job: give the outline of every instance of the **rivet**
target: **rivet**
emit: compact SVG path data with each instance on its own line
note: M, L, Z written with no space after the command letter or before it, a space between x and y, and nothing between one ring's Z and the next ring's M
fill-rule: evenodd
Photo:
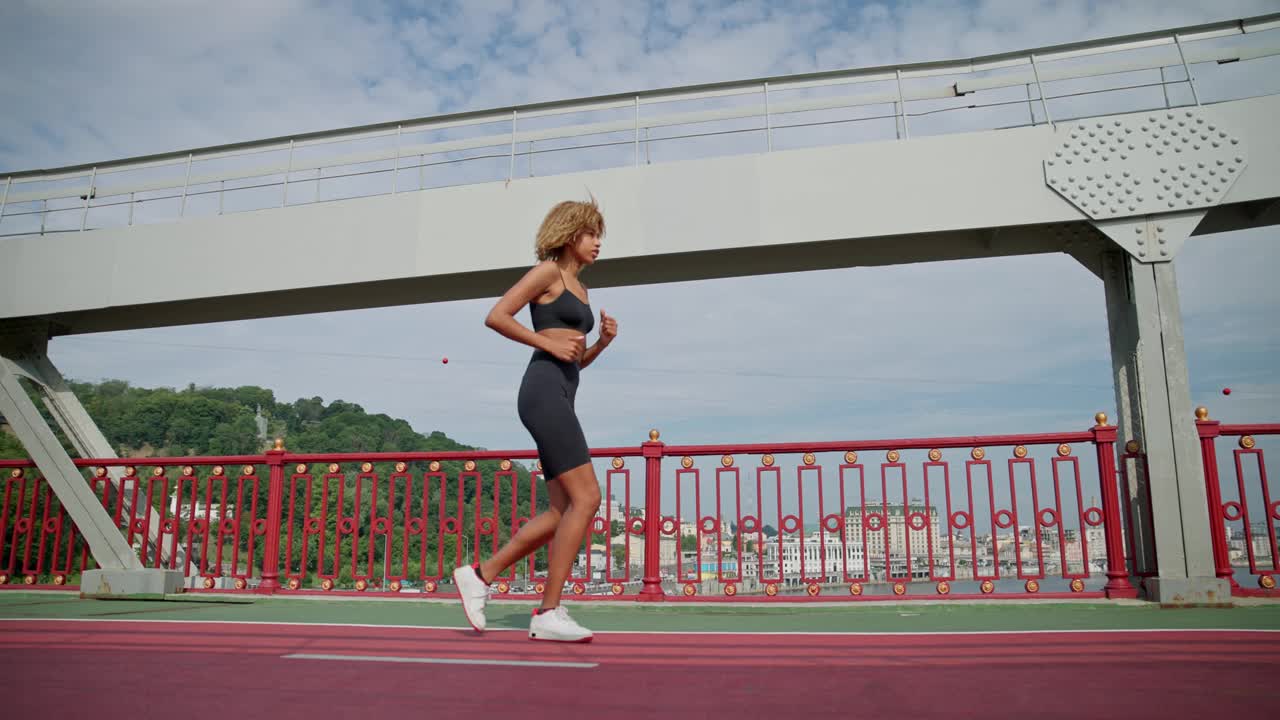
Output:
M1182 197L1182 192L1180 191L1178 191L1174 193L1175 195L1175 197L1180 198Z
M1157 200L1163 200L1165 196L1161 193L1157 193L1156 196Z
M1144 201L1144 200L1143 196L1139 195L1136 198L1136 200L1140 203Z
M1151 141L1147 141L1145 144L1145 145L1147 148L1151 148L1153 144Z
M1244 158L1240 156L1236 156L1234 161L1238 164L1239 164L1244 162Z
M1163 249L1160 252L1161 256L1168 256L1168 251Z
M1052 166L1054 165L1054 161L1052 160L1047 161L1047 163L1048 166Z
M1068 158L1066 160L1067 165L1068 164L1072 164L1072 159Z
M1100 129L1103 127L1103 123L1101 122L1097 122L1096 125L1097 128Z
M1104 183L1100 182L1097 182L1096 185L1097 188L1102 188L1104 187Z
M1191 111L1189 110L1185 112L1186 117L1191 117L1195 114Z
M1142 228L1140 227L1135 227L1134 229L1136 234L1142 235Z
M1182 148L1178 147L1173 149L1175 149L1175 152L1180 153L1182 152Z
M1070 195L1070 196L1073 200L1078 198L1078 193L1074 192L1073 191Z
M1225 164L1225 161L1221 159L1219 159L1216 161L1217 165L1221 166Z
M1131 204L1128 206L1128 210L1132 212L1136 210L1135 205Z
M1145 250L1139 250L1139 253L1138 253L1140 257L1145 257L1147 253L1146 252Z
M1136 185L1140 185L1143 181L1139 178L1134 178L1133 180L1133 184Z
M1231 141L1231 144L1235 145L1239 143L1239 140L1236 138L1231 138L1230 143Z
M1163 237L1159 237L1158 240L1159 244L1167 244L1167 238Z
M1169 112L1167 113L1166 114L1166 118L1171 120L1175 117L1174 113L1170 112Z
M1193 144L1193 149L1198 151L1199 149L1200 151L1201 147L1199 144L1195 144L1194 146Z
M1136 241L1138 245L1145 245L1145 240L1141 238L1140 238Z
M1163 155L1163 150L1159 149L1157 149L1156 152L1157 155Z
M1210 131L1214 131L1216 130L1216 126L1214 124L1209 124L1206 128Z
M1174 207L1175 206L1175 202L1171 200L1171 201L1168 202L1168 206L1170 207Z
M1160 233L1164 232L1164 226L1162 225L1158 225L1156 226L1156 230L1159 234Z
M1236 170L1236 168L1234 167L1229 167L1228 170L1229 172L1234 173Z
M1195 188L1193 192L1197 195L1201 194L1201 189L1199 188Z
M1204 118L1200 117L1202 118L1197 118L1196 122L1199 124L1204 124L1205 122Z
M1216 140L1212 142L1212 146L1215 148L1220 147L1220 143Z

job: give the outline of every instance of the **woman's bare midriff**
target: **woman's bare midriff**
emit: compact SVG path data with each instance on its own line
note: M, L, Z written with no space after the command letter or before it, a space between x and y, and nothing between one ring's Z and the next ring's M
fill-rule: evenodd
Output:
M540 331L536 334L552 338L569 338L582 337L584 333L568 328L548 328Z

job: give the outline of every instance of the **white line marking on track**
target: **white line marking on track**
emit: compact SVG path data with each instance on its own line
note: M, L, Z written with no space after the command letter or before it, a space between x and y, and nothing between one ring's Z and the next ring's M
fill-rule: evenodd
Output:
M285 659L382 662L497 666L564 668L595 668L599 663L547 661L524 661L493 659L469 659L447 658L355 655L320 654L298 653L280 656Z
M910 631L744 631L618 630L596 631L596 635L723 635L746 636L865 636L869 637L924 636L1036 635L1051 634L1178 633L1245 633L1268 634L1280 633L1279 629L1233 628L1137 628L1131 629L991 630L934 631L930 630ZM377 628L408 630L436 630L459 631L474 634L470 628L463 626L450 626L383 624L289 622L225 620L192 620L113 618L0 618L0 622L90 622L231 625L272 625L296 627ZM488 628L485 633L504 632L528 633L526 628Z

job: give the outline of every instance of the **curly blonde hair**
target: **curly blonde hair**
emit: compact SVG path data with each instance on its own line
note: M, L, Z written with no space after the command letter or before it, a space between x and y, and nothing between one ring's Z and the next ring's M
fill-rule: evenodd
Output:
M593 196L589 201L566 201L558 203L548 212L541 225L537 234L535 245L536 256L539 261L558 258L563 247L574 242L582 232L589 232L603 238L605 231L605 222Z

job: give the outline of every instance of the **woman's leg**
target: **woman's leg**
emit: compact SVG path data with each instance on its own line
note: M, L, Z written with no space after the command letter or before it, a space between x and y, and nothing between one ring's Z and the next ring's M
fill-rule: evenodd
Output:
M592 464L586 463L563 473L557 478L568 497L568 507L563 512L550 545L548 577L541 607L547 609L559 606L563 587L590 523L598 509L601 499L600 489Z
M569 505L569 498L558 479L552 479L547 484L550 501L550 508L534 517L513 536L492 557L480 563L480 571L483 578L490 582L509 567L531 554L547 543L554 535L564 513Z

